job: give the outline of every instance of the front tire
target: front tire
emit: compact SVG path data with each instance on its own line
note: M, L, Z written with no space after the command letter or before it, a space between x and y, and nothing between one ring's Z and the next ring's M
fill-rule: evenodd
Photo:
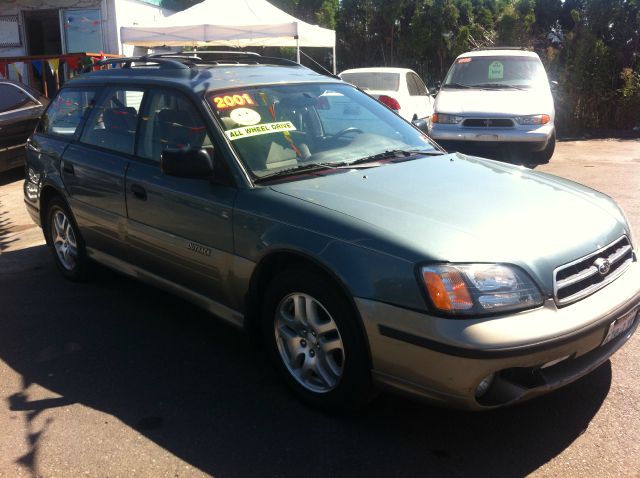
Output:
M292 391L306 403L325 409L350 409L357 408L367 402L372 396L369 359L363 335L352 308L338 287L324 276L299 269L290 269L279 274L272 281L265 294L262 315L262 330L265 346L274 364Z
M84 242L74 218L65 202L60 198L54 198L49 203L47 209L45 229L46 238L56 265L59 271L68 279L78 281L86 278L89 266L86 254Z
M553 156L555 148L556 139L555 132L549 140L546 147L542 151L534 152L533 157L534 161L539 164L547 164Z

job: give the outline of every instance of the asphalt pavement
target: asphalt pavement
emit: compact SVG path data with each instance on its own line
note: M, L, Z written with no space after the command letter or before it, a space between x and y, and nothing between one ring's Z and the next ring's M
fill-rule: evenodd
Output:
M38 228L31 223L22 204L20 171L0 174L0 477L299 477L372 477L519 476L640 477L640 334L636 334L611 360L583 379L544 397L510 408L482 413L450 411L385 393L359 413L337 416L325 415L302 405L288 393L266 362L262 350L254 347L244 334L178 298L101 268L89 283L70 283L57 274ZM640 140L594 140L559 143L552 162L536 169L580 181L615 197L627 212L636 234L640 234Z

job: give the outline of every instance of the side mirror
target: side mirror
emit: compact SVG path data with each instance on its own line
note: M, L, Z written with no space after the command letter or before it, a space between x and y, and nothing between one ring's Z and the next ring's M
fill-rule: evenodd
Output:
M414 119L412 122L413 125L419 129L424 132L428 132L428 125L426 120L422 119Z
M172 176L187 178L211 178L214 174L214 162L207 151L202 148L197 150L167 150L162 152L160 164L162 173Z

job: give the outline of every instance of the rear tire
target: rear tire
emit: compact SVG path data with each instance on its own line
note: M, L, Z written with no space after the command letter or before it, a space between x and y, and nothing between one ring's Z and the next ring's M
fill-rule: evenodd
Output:
M363 335L351 306L337 286L322 275L299 269L289 269L279 274L273 279L264 296L262 315L262 325L263 343L272 361L291 390L303 401L315 407L332 410L356 409L372 399L372 391L369 358Z
M57 197L50 201L47 207L46 220L44 226L47 242L50 248L55 263L58 269L67 279L75 281L83 280L87 277L89 268L89 261L86 255L85 244L75 220L66 203L61 198Z

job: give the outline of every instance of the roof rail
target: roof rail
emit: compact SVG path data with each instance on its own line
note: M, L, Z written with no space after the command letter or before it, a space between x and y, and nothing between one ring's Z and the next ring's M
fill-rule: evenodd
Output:
M177 52L166 52L150 54L146 57L157 59L157 58L174 59L178 61L185 61L197 64L207 64L211 65L226 64L261 64L270 65L299 66L299 64L291 60L274 57L266 57L254 52L236 51L181 51Z
M132 68L132 63L138 63L157 64L160 69L178 69L182 70L196 67L200 65L247 64L275 65L286 66L301 66L292 60L274 57L265 57L253 52L215 51L203 51L199 52L187 51L181 51L179 52L167 52L148 54L138 57L110 58L101 60L84 68L83 73L90 72L94 66L102 66L112 64L122 64L122 68Z
M501 46L503 47L498 46L494 46L492 47L481 47L475 48L471 51L493 50L510 50L527 51L531 51L526 47L515 47Z
M168 58L158 58L150 57L148 55L137 57L111 58L101 60L91 65L86 66L83 70L83 73L89 72L95 66L102 66L110 64L122 63L122 68L131 68L132 63L154 63L158 64L160 68L183 69L187 69L190 67L183 62Z

